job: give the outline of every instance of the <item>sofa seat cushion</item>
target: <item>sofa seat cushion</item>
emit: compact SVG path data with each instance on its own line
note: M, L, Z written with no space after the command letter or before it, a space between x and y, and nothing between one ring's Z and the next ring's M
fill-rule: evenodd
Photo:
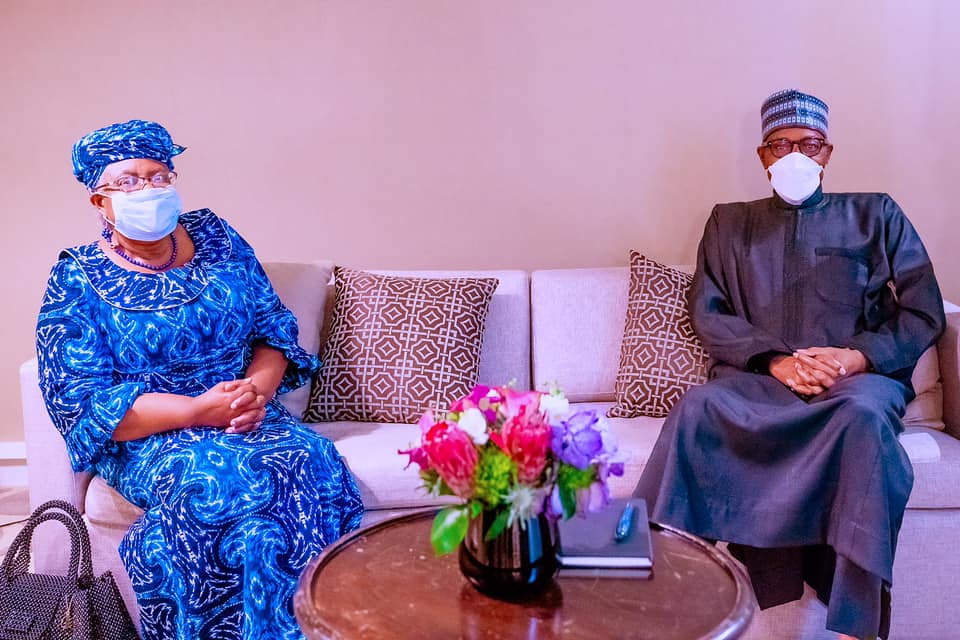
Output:
M911 460L914 472L914 484L907 508L930 509L960 509L960 440L942 431L928 428L908 426L901 437L901 441Z
M415 465L405 469L407 458L396 453L419 441L420 431L418 425L342 422L331 422L309 425L317 432L334 442L356 479L366 510L384 510L436 506L458 502L453 496L438 498L425 494ZM908 508L925 509L960 509L960 440L938 430L908 426L901 440L913 464L915 481ZM637 417L606 419L625 458L625 472L623 477L611 477L610 487L613 497L626 497L632 494L661 429L664 418ZM143 512L127 501L98 476L94 476L86 493L85 512L92 527L128 528ZM593 409L603 414L613 402L573 403L573 409Z
M398 454L398 450L406 450L420 441L420 426L407 424L337 421L309 425L317 433L333 441L355 478L366 510L423 507L454 503L458 501L455 497L447 496L440 498L428 495L423 488L416 463L407 468L408 456Z
M901 441L914 468L914 484L907 508L930 509L960 509L960 440L942 431L929 428L908 426L901 436ZM617 438L619 447L625 456L625 476L611 478L611 491L615 497L627 496L631 494L650 455L663 423L663 418L638 417L634 418L607 418L611 430ZM593 409L602 412L612 406L613 402L573 403L575 409Z

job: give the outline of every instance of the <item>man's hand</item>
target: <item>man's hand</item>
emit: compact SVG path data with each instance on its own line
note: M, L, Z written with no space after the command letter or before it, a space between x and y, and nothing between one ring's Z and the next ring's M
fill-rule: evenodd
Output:
M809 368L817 368L823 371L836 371L838 376L847 376L868 371L869 363L863 353L855 349L831 347L812 347L797 350L794 355L800 363Z
M789 356L780 354L774 357L770 362L769 371L772 376L799 395L810 396L818 394L826 388L816 375L806 369L800 362L796 356ZM829 380L828 385L833 383Z
M781 355L772 358L770 365L770 374L792 390L801 395L808 396L816 395L831 387L842 377L866 371L869 364L862 353L853 349L830 347L812 347L798 350L791 356Z

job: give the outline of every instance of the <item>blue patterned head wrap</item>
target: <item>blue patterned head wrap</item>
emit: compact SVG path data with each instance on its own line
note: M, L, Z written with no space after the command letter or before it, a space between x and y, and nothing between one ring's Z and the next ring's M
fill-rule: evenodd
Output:
M95 187L106 166L112 163L128 159L149 159L165 163L172 171L174 167L172 157L183 152L186 148L174 143L168 131L161 125L155 122L142 120L131 120L126 122L112 124L85 135L74 144L72 152L73 170L75 177L91 189Z
M805 127L818 131L827 137L828 121L828 107L825 102L814 96L801 92L796 89L787 89L773 93L763 103L761 108L762 130L762 139L766 139L769 133L781 128L790 127Z

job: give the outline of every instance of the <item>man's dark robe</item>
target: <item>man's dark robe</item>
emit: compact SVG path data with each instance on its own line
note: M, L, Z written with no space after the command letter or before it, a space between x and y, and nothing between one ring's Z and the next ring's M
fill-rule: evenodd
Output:
M693 327L713 360L708 383L690 389L668 415L636 492L652 505L652 518L712 539L727 541L749 570L760 605L766 607L800 597L805 578L829 606L827 627L859 638L885 633L890 620L886 586L890 584L897 536L913 480L911 465L897 438L905 405L915 396L909 379L920 354L938 338L945 324L942 299L928 256L915 230L894 201L887 194L824 194L819 190L799 207L777 198L715 206L705 229L688 302ZM817 346L849 347L864 353L871 371L841 378L834 386L810 398L798 396L767 372L771 356Z

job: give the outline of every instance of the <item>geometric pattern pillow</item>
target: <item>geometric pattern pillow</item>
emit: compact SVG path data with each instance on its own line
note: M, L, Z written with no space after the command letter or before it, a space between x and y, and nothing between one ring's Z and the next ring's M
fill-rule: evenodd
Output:
M335 303L329 334L321 353L322 367L314 382L304 420L308 422L346 421L402 423L416 423L426 409L445 409L457 399L468 394L477 383L485 323L491 298L499 283L496 278L420 278L379 275L338 266L335 270Z
M664 417L689 387L703 383L706 378L708 356L691 326L685 299L693 276L648 259L636 251L631 251L629 294L619 368L615 384L616 404L608 410L607 417Z

